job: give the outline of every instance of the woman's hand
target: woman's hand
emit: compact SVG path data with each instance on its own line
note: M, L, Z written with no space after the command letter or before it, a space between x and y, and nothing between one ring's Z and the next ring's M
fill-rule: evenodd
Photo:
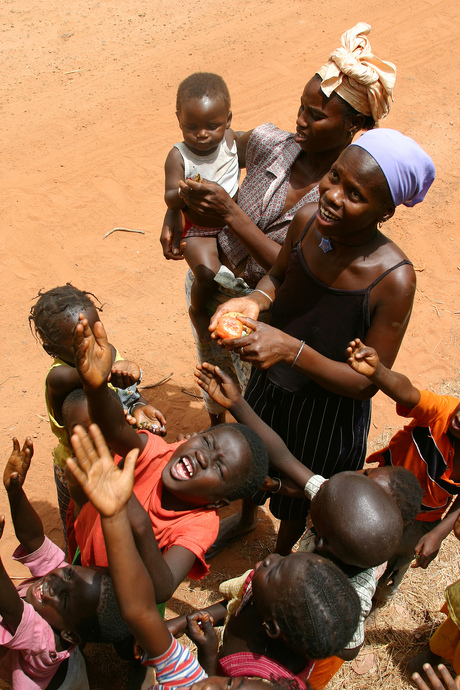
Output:
M236 312L245 316L251 319L257 320L260 310L260 308L256 300L249 297L234 298L227 301L219 306L214 314L211 318L209 328L212 338L217 339L218 337L215 331L218 320L226 314L230 312Z
M222 226L227 225L227 219L232 208L236 204L225 190L219 184L207 181L197 182L189 178L184 182L179 180L179 193L188 207L197 213L215 218L217 228L217 223Z
M300 341L278 329L250 318L240 318L242 323L252 329L252 333L237 339L218 340L218 344L238 354L243 361L249 362L257 368L266 369L281 361L292 363L300 347Z
M13 438L13 450L9 458L4 471L3 480L4 486L7 492L11 494L22 488L30 465L34 450L31 438L27 437L21 449L17 438Z

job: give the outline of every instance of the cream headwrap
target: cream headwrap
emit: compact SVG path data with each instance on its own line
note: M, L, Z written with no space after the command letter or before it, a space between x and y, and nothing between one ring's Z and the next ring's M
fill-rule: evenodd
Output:
M318 73L322 80L321 89L328 98L334 91L359 112L365 115L371 115L376 121L386 116L390 109L390 102L396 77L396 68L394 64L379 59L371 53L371 48L367 36L371 29L370 25L361 22L343 34L341 40L342 46L333 51L327 63L321 67Z

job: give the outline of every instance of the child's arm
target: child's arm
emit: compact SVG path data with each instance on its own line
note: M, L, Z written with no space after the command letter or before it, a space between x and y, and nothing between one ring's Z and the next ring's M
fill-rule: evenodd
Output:
M416 560L410 567L414 568L420 567L426 569L431 562L437 555L444 539L450 534L460 514L460 497L457 497L448 512L438 525L429 532L423 536L417 544L414 549Z
M207 363L198 366L195 375L201 388L207 392L217 403L228 409L238 422L245 424L258 433L267 449L270 463L274 468L303 488L307 482L315 474L294 457L280 437L264 422L259 417L242 397L233 381L218 367Z
M423 680L419 673L412 674L411 678L419 690L445 690L458 690L460 687L460 676L458 676L454 679L446 667L442 664L438 665L439 677L431 665L427 663L423 665L423 669L426 673L429 685Z
M184 180L184 164L182 156L177 148L173 147L170 151L165 162L165 191L164 200L170 210L184 209L186 205L179 193L179 180Z
M23 485L28 471L33 453L33 446L31 438L27 437L21 450L17 439L13 438L13 450L4 470L3 481L8 497L13 524L17 539L28 553L33 553L43 544L44 538L43 525L40 518L30 503L23 489Z
M0 615L11 631L14 634L21 621L23 610L23 603L15 587L9 577L0 558ZM3 534L5 522L4 516L0 517L0 540Z
M350 367L356 372L365 376L375 385L397 403L411 409L419 403L420 399L420 392L416 389L405 375L392 371L383 365L375 349L364 345L358 338L349 343L346 351L347 361Z
M212 617L205 611L198 611L191 614L187 615L187 626L185 632L190 639L196 644L197 648L199 662L209 676L215 676L217 667L217 655L219 644L217 636L213 626L214 625Z
M122 406L110 393L107 384L107 378L112 366L111 350L104 327L99 321L94 324L94 333L90 327L88 321L81 313L79 322L75 328L74 343L75 356L77 369L87 398L89 415L92 421L98 424L104 436L112 450L123 457L132 449L137 448L142 452L146 443L146 435L138 433L126 422Z
M171 636L157 608L153 583L143 563L135 544L128 516L127 504L132 494L134 479L134 469L139 449L132 450L128 453L122 470L116 467L113 462L102 435L95 425L91 425L89 438L81 427L77 427L72 438L72 443L78 464L69 458L68 466L85 491L89 499L100 513L106 546L110 573L112 578L120 612L139 644L150 657L159 656L168 650L171 644Z

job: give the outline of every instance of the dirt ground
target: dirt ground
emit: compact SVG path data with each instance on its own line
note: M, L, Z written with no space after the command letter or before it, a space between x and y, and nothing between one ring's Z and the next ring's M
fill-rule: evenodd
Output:
M151 384L172 373L168 382L148 394L168 417L168 441L179 432L205 428L207 417L200 399L187 395L184 391L200 394L192 378L195 356L184 300L185 262L165 262L158 240L163 212L163 164L167 151L180 136L174 113L175 90L180 79L197 70L216 71L226 79L232 98L235 129L249 129L267 121L292 131L302 87L338 45L342 32L361 20L372 24L371 43L376 54L397 64L398 72L393 110L384 124L414 137L434 159L438 176L424 204L412 209L400 208L385 230L411 258L417 270L418 286L412 319L396 365L419 385L436 387L444 380L453 380L458 370L459 307L457 301L460 263L456 225L459 219L458 108L458 80L459 4L453 0L425 0L415 3L361 1L357 12L356 3L289 0L235 0L229 7L207 0L197 3L72 0L0 1L2 78L0 84L2 151L2 188L1 297L2 307L0 391L2 395L1 449L6 460L12 436L32 435L36 449L26 491L41 514L50 537L61 540L50 452L55 443L46 418L43 384L50 361L30 333L27 316L36 293L68 281L97 295L104 305L103 318L113 344L144 368L144 383ZM212 562L213 575L203 584L183 585L171 603L173 611L185 600L201 606L207 602L221 577L241 572L273 544L274 525L267 517L256 533ZM380 395L375 399L371 438L376 439L399 425L391 404ZM8 562L15 543L9 519L0 550L12 576L21 576L21 568ZM438 595L431 616L441 601L441 566L432 565L428 574ZM387 677L373 675L367 687L394 687ZM144 234L116 233L102 239L114 226L142 230ZM0 493L0 510L8 515L6 498ZM404 645L411 645L411 622ZM423 600L412 611L416 619ZM106 687L98 679L92 687Z

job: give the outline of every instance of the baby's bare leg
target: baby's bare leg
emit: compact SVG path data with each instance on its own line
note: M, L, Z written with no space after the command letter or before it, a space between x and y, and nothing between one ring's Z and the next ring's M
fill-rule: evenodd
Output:
M195 277L191 292L190 317L200 339L204 340L209 338L208 328L209 324L209 317L207 313L206 306L217 286L214 278L221 265L218 254L217 239L213 237L191 237L186 239L186 245L183 253Z

